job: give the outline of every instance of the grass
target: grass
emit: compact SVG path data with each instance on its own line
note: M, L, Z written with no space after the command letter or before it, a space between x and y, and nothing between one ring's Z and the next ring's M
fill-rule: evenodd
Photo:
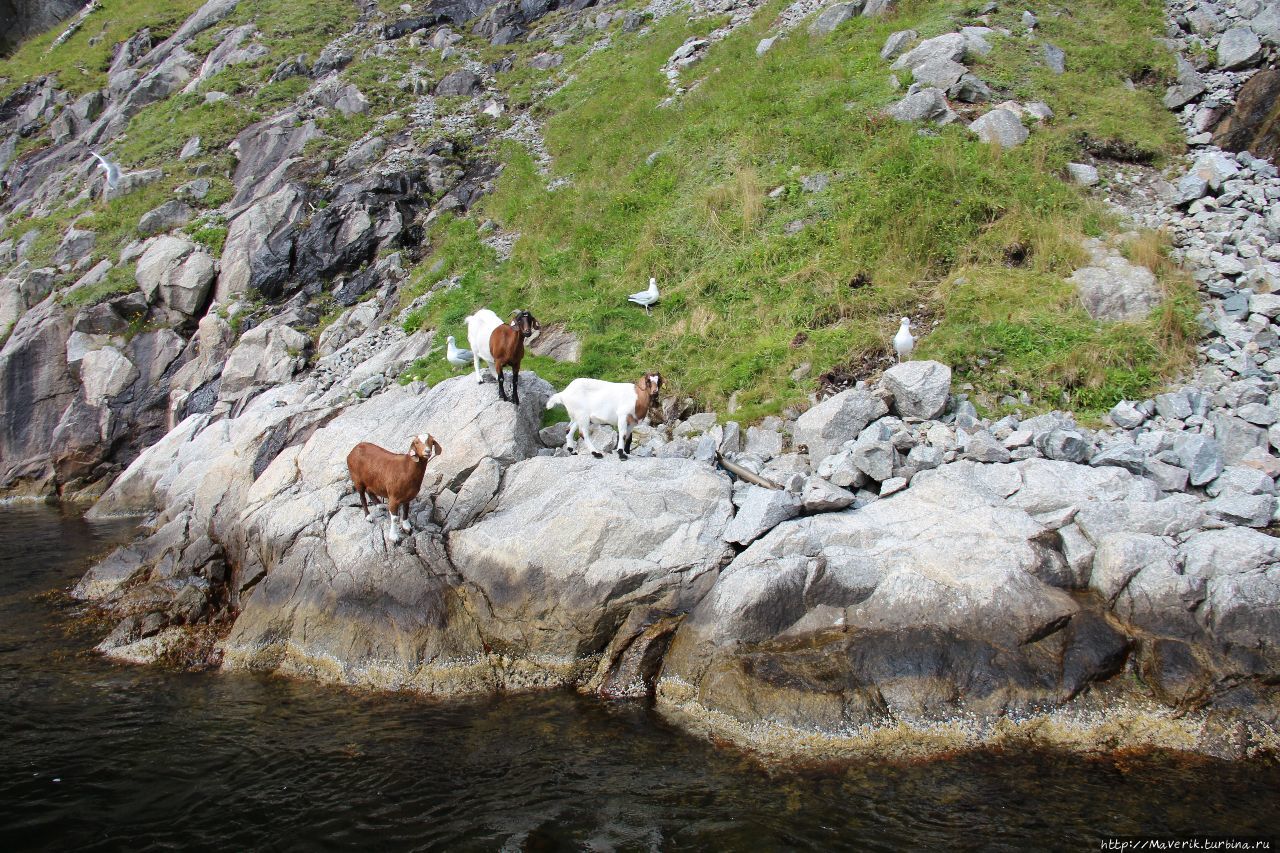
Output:
M463 33L484 63L514 58L497 80L512 105L533 104L553 159L553 175L542 175L523 147L481 140L481 149L505 163L497 189L469 218L440 217L429 230L429 251L403 296L406 302L447 276L459 280L407 318L406 329L431 328L466 339L461 319L483 304L503 313L529 307L544 324L563 323L583 341L582 362L570 366L531 356L525 364L559 385L580 374L622 381L656 368L670 388L720 410L735 393L746 421L805 402L825 370L876 361L905 314L925 329L918 355L948 361L987 410L1004 394L1027 390L1037 408L1069 404L1086 415L1147 392L1185 364L1194 332L1194 291L1167 261L1163 236L1146 233L1126 248L1131 258L1154 268L1169 297L1155 317L1138 324L1098 324L1081 310L1066 276L1083 260L1079 239L1118 228L1086 193L1061 179L1066 162L1080 157L1082 137L1118 143L1158 163L1182 151L1181 131L1159 100L1174 65L1160 44L1162 10L1158 0L1087 0L1041 18L1038 34L1066 51L1067 73L1055 76L1042 66L1039 42L993 35L993 52L974 65L1001 97L1047 101L1058 115L1016 150L1004 151L981 144L961 126L929 130L885 120L881 111L899 95L878 52L889 32L912 27L928 38L972 21L971 2L904 0L889 19L854 18L828 37L812 38L802 24L758 58L754 47L786 3L778 0L683 73L687 93L674 103L659 69L677 46L724 23L723 17L689 22L681 13L653 23L645 37L611 28L612 48L582 59L598 33L556 50L545 38L495 49ZM100 234L94 253L106 257L135 237L137 219L200 171L215 184L202 206L215 208L230 196L228 144L246 127L293 103L311 83L303 78L267 83L278 62L301 53L312 63L326 44L356 23L356 5L325 0L243 0L228 21L195 39L197 54L213 49L217 29L254 21L271 54L253 63L229 67L190 95L177 95L140 111L111 152L129 169L164 166L165 178L121 199L9 225L11 234L40 229L34 260L49 258L72 219ZM102 86L112 45L146 23L159 37L173 31L200 0L181 0L158 11L140 0L106 0L79 34L46 56L55 31L28 42L0 65L7 86L51 70L74 93ZM341 75L371 102L365 116L325 118L307 156L337 157L368 132L405 133L413 97L400 86L411 64L433 82L453 68L432 51L392 42L388 52L367 54L377 35L367 32L346 45L357 58ZM506 262L481 242L475 226L487 217L522 235ZM199 217L186 232L216 254L226 239L225 223ZM625 301L656 275L664 298L650 316ZM544 49L563 53L565 64L549 75L529 68L528 59ZM439 358L416 365L404 377L436 381L450 372ZM204 154L180 164L176 153L191 135L201 135ZM831 178L825 192L804 192L801 179L822 172ZM1008 8L992 21L1020 34L1020 9ZM544 99L549 79L571 78L567 87ZM808 379L793 381L790 373L804 361L813 365ZM231 93L229 100L205 105L204 91ZM567 178L567 185L549 192L549 178Z
M63 292L60 299L63 304L78 308L94 305L111 297L132 292L139 289L135 278L136 264L114 266L99 283Z
M410 297L445 275L461 276L459 287L437 295L407 322L463 337L462 318L484 304L502 313L526 306L545 323L562 322L584 340L581 364L545 366L558 375L591 375L621 381L653 368L663 371L672 393L687 393L720 410L736 391L744 421L805 401L817 380L792 381L789 374L804 361L814 365L811 375L885 351L900 316L937 317L939 326L920 342L920 356L944 359L957 367L957 383L974 382L988 408L1007 389L1029 390L1038 408L1068 403L1095 414L1123 396L1138 396L1185 362L1185 313L1174 283L1172 307L1145 325L1106 325L1087 318L1065 278L1083 257L1078 241L1113 227L1099 207L1060 177L1067 161L1080 156L1079 135L1121 140L1161 158L1180 150L1180 132L1153 90L1130 91L1124 82L1162 61L1150 40L1161 28L1158 2L1085 3L1072 17L1044 21L1042 30L1067 52L1069 73L1058 78L1029 66L1031 57L1017 39L1000 39L981 72L999 86L998 69L1014 66L1018 98L1048 100L1059 116L1018 149L1003 151L979 143L960 126L929 132L885 120L879 112L896 97L878 51L888 33L911 26L929 37L966 21L960 4L916 2L888 21L854 19L823 41L798 28L758 59L753 50L782 4L775 4L685 72L686 95L674 106L659 106L669 93L657 69L686 37L704 34L718 23L673 16L655 24L647 39L614 34L617 45L579 65L576 80L542 106L554 174L572 182L552 193L527 153L513 145L501 150L506 165L497 191L471 219L438 222L424 266L444 260L444 272L416 279ZM502 264L480 241L473 224L487 217L522 235L510 260ZM653 274L661 283L663 303L649 316L625 302ZM826 192L804 193L800 178L820 172L832 177ZM429 381L442 367L417 372Z

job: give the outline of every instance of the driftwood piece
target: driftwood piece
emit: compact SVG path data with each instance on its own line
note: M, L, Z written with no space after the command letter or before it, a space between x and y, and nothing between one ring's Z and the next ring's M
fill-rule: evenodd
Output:
M717 452L716 457L717 461L727 472L744 481L768 489L779 490L783 487L778 484L760 477L741 466L726 459L721 453Z

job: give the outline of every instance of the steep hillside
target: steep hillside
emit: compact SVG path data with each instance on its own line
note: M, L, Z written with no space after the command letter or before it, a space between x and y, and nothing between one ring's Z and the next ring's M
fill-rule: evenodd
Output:
M620 380L657 368L673 393L746 422L788 410L874 375L891 360L888 342L903 315L914 320L920 355L947 361L983 412L1069 407L1094 418L1121 399L1142 397L1191 364L1197 307L1189 280L1167 261L1167 239L1121 221L1131 174L1153 175L1184 149L1182 130L1160 99L1180 73L1162 44L1163 8L1155 1L1088 2L1035 15L1010 7L953 2L761 3L755 0L394 4L265 0L103 0L0 61L0 338L6 338L2 482L102 483L183 415L234 408L354 336L370 320L418 331L465 337L461 319L479 306L531 309L548 329L528 364L558 384L580 374ZM271 338L279 368L222 384L221 362L243 334L264 323L287 328ZM1083 300L1075 269L1111 257L1121 291L1137 276L1137 307ZM448 375L441 347L428 341L402 381ZM653 275L665 296L650 315L625 301ZM1067 163L1098 164L1103 182L1092 190L1070 179ZM115 161L125 176L110 188L91 151ZM1120 234L1100 256L1083 241ZM80 393L85 356L95 399ZM1004 123L1003 142L978 129ZM204 317L205 353L193 335Z

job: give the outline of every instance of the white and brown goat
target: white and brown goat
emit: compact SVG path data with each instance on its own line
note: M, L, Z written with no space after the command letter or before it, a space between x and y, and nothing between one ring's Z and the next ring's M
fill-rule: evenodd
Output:
M410 502L418 495L428 462L442 453L441 445L429 434L419 434L412 437L409 452L396 453L366 441L358 444L348 453L347 462L353 486L360 499L365 518L369 518L367 497L372 497L375 503L386 500L391 518L391 539L398 542L397 519L404 532L412 530L408 518Z
M504 367L510 366L512 387L511 400L515 405L519 404L518 386L520 365L524 354L524 341L541 328L539 323L528 310L513 311L511 323L505 325L494 312L488 309L482 309L466 318L469 345L472 351L477 382L484 383L480 368L481 359L489 364L498 383L499 397L504 401L508 399L503 386L502 373Z
M569 414L570 423L565 446L572 451L575 440L575 433L580 431L594 457L601 458L603 454L594 445L590 436L590 423L616 424L618 433L616 450L620 459L626 459L631 450L633 426L645 418L651 408L657 404L662 381L660 373L646 373L633 383L616 383L588 378L575 379L561 392L552 396L546 404L547 410L562 404Z

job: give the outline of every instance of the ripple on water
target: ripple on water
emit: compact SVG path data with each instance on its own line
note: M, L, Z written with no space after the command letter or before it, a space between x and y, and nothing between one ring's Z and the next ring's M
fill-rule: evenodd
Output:
M7 849L133 849L207 846L230 850L344 848L467 850L594 849L706 849L727 850L1078 849L1108 833L1280 832L1273 801L1280 779L1276 767L1154 755L1089 757L1048 753L978 752L947 761L890 764L857 762L787 771L763 768L744 754L685 736L637 704L603 703L561 691L439 703L413 695L377 694L242 673L190 674L116 665L84 652L94 639L67 628L76 607L47 592L70 587L88 559L130 531L126 523L98 526L46 507L0 508L0 708L6 739L0 754L0 843Z

